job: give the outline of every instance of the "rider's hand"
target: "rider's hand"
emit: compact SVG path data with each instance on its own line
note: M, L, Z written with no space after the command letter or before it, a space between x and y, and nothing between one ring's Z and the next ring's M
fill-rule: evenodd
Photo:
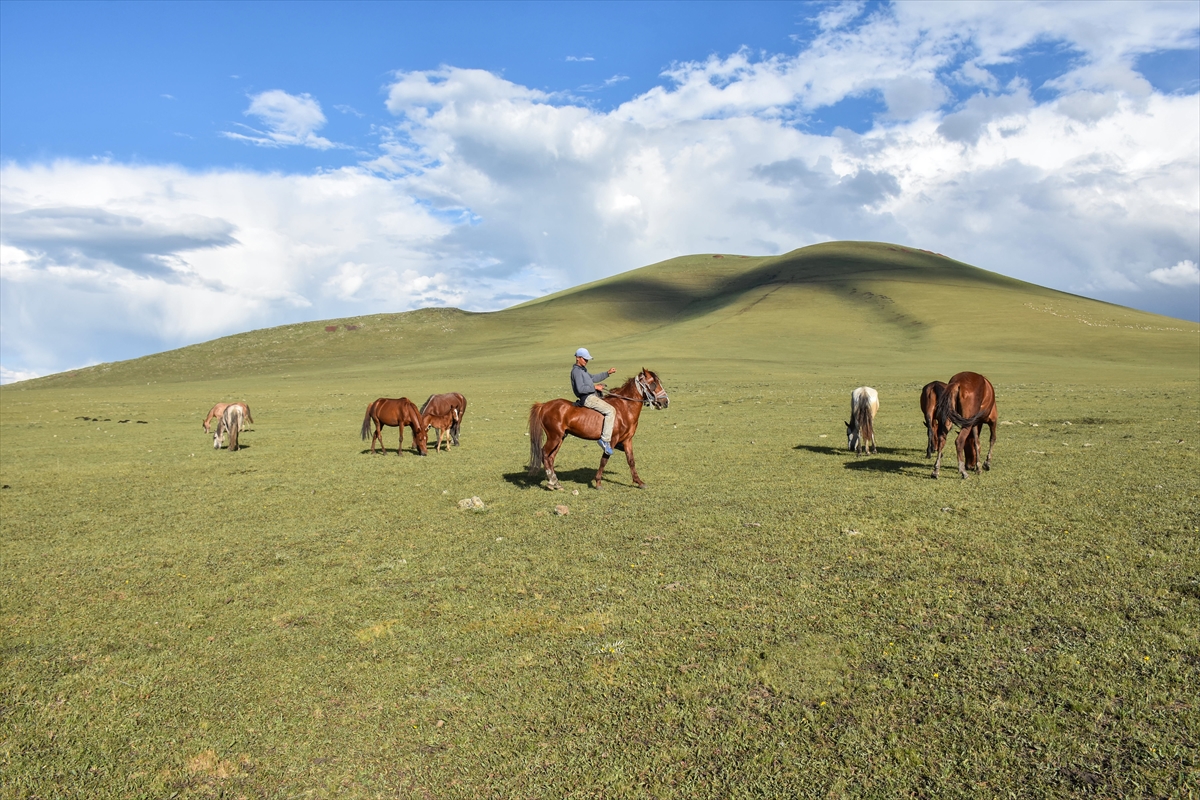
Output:
M603 391L605 387L604 386L603 384L594 384L595 389L598 391Z
M610 375L614 374L617 370L616 368L611 368L608 370L608 374Z

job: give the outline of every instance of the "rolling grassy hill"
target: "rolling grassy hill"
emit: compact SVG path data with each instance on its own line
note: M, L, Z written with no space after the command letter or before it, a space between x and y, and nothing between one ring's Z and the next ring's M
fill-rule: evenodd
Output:
M769 259L709 254L678 258L488 315L440 309L284 326L0 388L0 797L400 797L1197 796L1200 734L1200 327L1024 284L924 251L876 243L827 243ZM550 493L524 471L528 404L565 394L573 350L590 347L596 368L656 369L672 396L669 410L643 412L635 448L648 491L634 490L618 453L601 492L587 487L600 455L594 444L568 440L558 458L567 493ZM925 382L968 368L996 384L1001 423L993 471L967 479L930 480L916 395ZM420 459L389 430L387 456L371 456L357 434L370 399L455 390L469 396L461 448ZM848 392L862 383L880 390L879 455L857 459L844 451ZM256 420L238 452L215 451L198 425L211 403L245 398ZM486 508L460 511L457 501L474 495Z
M125 362L77 370L26 383L21 388L117 385L150 381L196 382L212 377L268 376L294 370L329 372L463 362L475 370L495 361L502 372L515 365L530 366L570 363L571 341L590 342L608 355L685 361L702 370L709 361L778 363L802 370L903 363L915 367L968 358L983 368L1061 371L1112 367L1186 370L1196 366L1198 325L1066 294L1001 276L928 252L887 244L839 242L808 247L777 257L702 255L677 258L496 312L483 314L440 309L304 323L254 331Z

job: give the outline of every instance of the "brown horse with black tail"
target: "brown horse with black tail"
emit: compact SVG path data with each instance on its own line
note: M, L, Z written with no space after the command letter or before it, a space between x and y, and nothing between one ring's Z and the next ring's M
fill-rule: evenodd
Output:
M426 426L416 406L406 397L396 399L380 398L374 401L367 407L361 430L361 438L365 441L374 422L375 431L371 438L371 453L375 453L375 442L377 438L384 454L387 449L382 440L382 428L386 426L399 428L399 442L396 455L401 455L403 440L403 428L406 424L410 428L418 454L424 457L427 453Z
M935 416L936 406L946 386L945 382L933 381L922 387L920 398L920 407L923 415L925 427L927 428L927 445L926 458L931 458L937 446L937 422Z
M454 446L459 446L459 433L462 419L465 414L467 403L466 398L460 393L432 394L419 409L420 414L424 417L432 415L440 417L451 416L451 424L449 429L450 439Z
M555 458L567 434L593 442L600 439L603 417L599 412L575 404L565 399L556 399L531 406L529 418L530 456L528 475L533 476L544 467L549 490L563 490L554 468ZM666 409L670 399L655 372L644 369L619 388L606 393L605 399L616 411L611 445L625 452L633 481L638 488L646 487L636 470L632 444L642 408L646 406ZM601 489L604 469L610 456L603 454L595 479L595 488Z
M978 475L982 469L990 470L990 461L996 438L996 429L998 418L994 389L991 383L984 376L971 372L962 372L953 376L944 389L935 409L937 429L937 459L931 476L936 479L939 475L943 447L948 433L952 425L961 426L956 441L959 472L963 479L967 477L966 466L971 465ZM990 443L986 461L981 466L978 461L979 441L984 423L990 428Z

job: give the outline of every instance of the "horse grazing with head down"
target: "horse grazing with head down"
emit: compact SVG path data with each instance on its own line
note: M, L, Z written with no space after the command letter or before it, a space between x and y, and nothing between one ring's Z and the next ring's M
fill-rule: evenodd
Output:
M549 402L533 404L529 416L530 456L528 475L535 476L540 468L544 468L550 490L563 490L554 468L555 457L566 435L594 441L600 440L603 418L600 413L563 399L556 399ZM636 471L632 443L642 408L649 405L661 410L668 407L669 398L658 377L653 371L643 369L618 389L606 393L605 399L616 411L611 443L614 448L625 452L633 481L639 489L646 486ZM603 455L594 480L596 489L601 489L604 469L610 456Z
M427 428L416 406L406 397L396 399L378 398L367 407L361 430L361 439L366 440L374 422L374 433L371 437L371 453L375 453L375 442L377 438L382 451L386 455L386 448L382 439L382 428L386 426L399 428L399 439L397 455L401 455L403 440L403 428L406 424L410 429L419 455L425 456L427 452L426 433Z
M211 408L203 422L203 426L205 433L210 433L210 422L215 419L219 422L228 405L237 405L241 407L244 413L244 421L253 424L253 420L248 405L242 401L237 403L217 403Z
M937 425L935 414L937 403L946 386L945 382L933 381L922 387L920 398L920 407L923 415L925 427L927 428L927 443L926 458L931 457L937 445Z
M461 422L466 410L467 402L464 396L459 393L432 394L419 409L420 414L424 417L432 415L443 416L450 415L453 410L457 415L452 421L449 431L451 443L455 446L459 446L459 434Z
M230 403L224 410L215 430L214 437L214 449L220 449L223 436L228 435L228 451L237 451L239 447L239 433L244 429L246 413L243 409L243 404L237 403Z
M959 472L963 478L967 478L967 467L972 467L978 475L981 471L978 459L982 426L986 423L990 430L990 443L986 460L982 465L982 469L990 470L990 461L996 438L998 414L993 386L988 379L978 373L962 372L951 377L938 401L935 412L937 457L931 477L938 478L945 440L952 425L961 426L956 441Z
M851 421L847 422L848 449L858 454L862 452L870 453L872 447L878 453L874 435L873 422L878 410L878 396L876 390L870 387L859 387L852 391L851 402Z

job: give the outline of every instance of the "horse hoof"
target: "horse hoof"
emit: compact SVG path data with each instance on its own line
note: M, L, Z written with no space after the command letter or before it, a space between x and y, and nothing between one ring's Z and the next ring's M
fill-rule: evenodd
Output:
M647 485L644 483L639 483L635 486L639 489L643 490L647 488Z
M983 465L983 469L986 471L990 471L990 462Z

